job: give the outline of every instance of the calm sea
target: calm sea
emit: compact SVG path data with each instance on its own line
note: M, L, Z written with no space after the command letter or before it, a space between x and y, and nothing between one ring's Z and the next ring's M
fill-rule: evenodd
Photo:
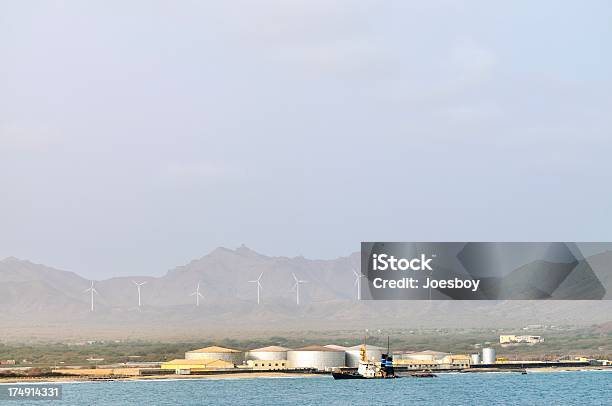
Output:
M612 405L612 371L586 371L579 372L531 373L527 375L504 373L442 374L437 378L405 378L393 380L357 381L335 381L329 376L310 378L279 378L198 380L131 381L68 383L63 384L63 400L50 402L37 401L33 402L13 401L4 403L15 405L31 404L36 405L202 405L215 404L244 405L399 405L416 404L439 405L490 405L494 404L513 405Z

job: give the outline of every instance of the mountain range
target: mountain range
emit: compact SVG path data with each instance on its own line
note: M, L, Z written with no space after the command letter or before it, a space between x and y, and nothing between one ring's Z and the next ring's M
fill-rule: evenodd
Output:
M290 331L375 328L395 328L400 329L465 327L484 328L519 326L530 324L555 325L585 325L609 323L612 319L612 300L580 301L357 301L354 270L359 270L360 253L329 260L313 260L300 257L291 258L265 256L241 245L238 249L217 248L207 255L171 270L161 277L139 276L113 278L95 281L95 310L90 312L90 295L86 291L91 282L75 273L56 269L11 257L0 261L0 330L5 337L67 337L88 336L153 337L181 337L207 335L223 336L243 333L264 334ZM600 272L606 265L612 263L612 252L604 252L588 259L604 286L611 287L610 272ZM296 306L296 294L293 290L293 273L306 282L300 285L300 305ZM147 282L142 287L142 307L138 307L137 289L132 281ZM256 284L248 282L261 276L261 304L257 305ZM194 292L199 281L202 295L200 306L196 306Z

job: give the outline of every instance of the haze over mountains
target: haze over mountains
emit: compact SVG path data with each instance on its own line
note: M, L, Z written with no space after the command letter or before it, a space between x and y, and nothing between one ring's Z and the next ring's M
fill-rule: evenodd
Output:
M352 269L359 269L359 253L331 260L312 260L303 258L269 257L242 246L234 250L218 248L201 258L171 270L161 277L136 276L106 279L96 282L95 312L90 312L90 295L84 291L90 286L90 281L73 272L64 271L14 258L0 260L0 329L6 338L31 335L60 337L96 334L121 337L182 336L209 334L232 334L238 332L279 332L283 331L367 328L385 328L504 327L531 324L568 324L587 325L611 322L612 301L357 301ZM597 270L611 262L612 251L588 259L597 275L610 275ZM300 306L296 305L292 273L306 281L300 288ZM247 281L256 279L262 272L262 304L256 305L256 285ZM142 307L138 309L137 290L132 281L147 282L142 289ZM203 296L199 307L195 306L194 292L199 281ZM609 288L610 278L600 281Z

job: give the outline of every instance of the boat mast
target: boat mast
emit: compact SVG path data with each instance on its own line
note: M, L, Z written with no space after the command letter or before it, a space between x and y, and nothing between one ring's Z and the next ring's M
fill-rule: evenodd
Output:
M364 343L360 351L360 357L362 362L367 363L367 329L366 329L364 337Z

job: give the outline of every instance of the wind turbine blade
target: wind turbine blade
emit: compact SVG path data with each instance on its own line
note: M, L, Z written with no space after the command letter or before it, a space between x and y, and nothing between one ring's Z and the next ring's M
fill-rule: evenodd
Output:
M261 280L262 276L263 276L263 272L262 272L257 279L257 281Z
M189 296L193 296L197 294L199 292L194 292L190 294L189 295Z
M359 275L354 269L352 270L355 276L358 277L359 277Z
M252 283L258 282L258 280L250 280L247 282Z
M297 283L298 283L298 279L294 273L292 273L292 275L294 279L296 282Z

